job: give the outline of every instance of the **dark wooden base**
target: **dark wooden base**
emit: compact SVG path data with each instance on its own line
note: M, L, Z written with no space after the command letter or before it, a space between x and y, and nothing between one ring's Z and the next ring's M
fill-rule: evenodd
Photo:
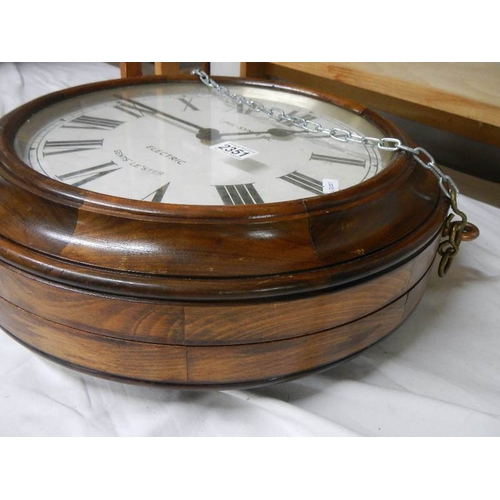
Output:
M435 243L409 262L386 274L352 287L313 297L277 302L220 306L193 304L150 303L96 295L40 281L14 269L2 266L2 298L0 304L2 327L21 343L55 361L93 375L125 381L159 384L180 388L227 388L237 386L251 387L280 382L329 367L369 347L400 325L417 305L425 289L435 251ZM177 332L175 343L168 317L162 322L161 311L184 307L183 339ZM114 310L108 307L109 315L124 316L113 332L98 308L100 301L116 303ZM68 307L82 309L81 318L68 321L63 313ZM284 329L266 327L265 314L269 320L279 318ZM196 311L201 308L204 317L203 328L198 324ZM219 327L213 330L220 333L210 338L210 322ZM121 333L123 324L131 325L125 334ZM301 310L300 318L293 315L293 310ZM34 293L39 298L35 301L28 300ZM207 314L207 308L211 308L213 314ZM97 308L92 315L92 304ZM299 335L299 329L308 333Z
M390 332L373 344L347 357L313 369L267 380L249 381L241 383L207 384L202 385L190 384L175 384L163 382L147 381L133 379L107 374L72 364L60 359L56 358L25 343L8 331L4 330L7 335L19 344L37 355L49 361L66 369L101 379L109 380L114 382L140 386L162 387L167 389L176 390L190 391L209 390L252 389L293 381L303 377L328 371L336 368L356 358L392 333Z

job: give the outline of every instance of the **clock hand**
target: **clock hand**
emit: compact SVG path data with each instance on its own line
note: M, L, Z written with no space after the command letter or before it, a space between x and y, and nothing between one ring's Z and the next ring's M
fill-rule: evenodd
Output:
M142 114L146 113L153 116L162 116L174 121L178 122L193 128L201 132L206 130L210 130L183 119L177 117L166 113L143 103L132 99L116 95L116 97L131 104L136 111Z
M307 130L292 130L277 128L273 128L260 132L253 132L227 133L221 134L218 130L210 128L205 128L188 121L166 113L136 100L117 95L116 97L131 104L135 110L142 114L145 112L153 116L162 116L178 122L196 129L198 132L195 136L203 142L208 143L226 136L259 135L268 134L277 137L288 137L294 134L307 133Z
M277 137L288 137L294 134L302 133L306 133L306 130L292 130L277 128L272 128L262 132L252 132L230 133L221 134L218 130L210 128L205 128L188 121L166 113L136 100L117 95L118 98L131 104L135 110L142 114L145 112L153 116L161 116L165 117L196 129L198 132L195 136L202 141L208 143L226 136L237 135L235 136L250 135L259 135L268 134Z
M118 96L114 96L131 104L135 110L142 114L144 112L153 116L162 116L188 126L194 128L199 132L195 136L202 141L208 143L211 141L219 139L221 136L218 130L210 128L205 128L188 121L169 114L135 100L116 95Z
M219 134L219 137L232 136L258 135L262 135L267 134L277 137L288 137L294 134L307 133L307 130L292 130L277 128L272 128L265 131L256 132L252 131L246 132L232 132Z

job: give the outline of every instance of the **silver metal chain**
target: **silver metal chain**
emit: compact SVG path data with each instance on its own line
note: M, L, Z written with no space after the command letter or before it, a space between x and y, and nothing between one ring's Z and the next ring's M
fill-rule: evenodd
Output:
M342 143L355 143L373 146L382 151L401 151L411 154L416 161L424 168L431 171L438 180L440 189L449 200L453 213L449 215L445 222L444 233L448 238L439 245L438 251L442 257L439 268L439 275L443 276L448 270L454 258L463 239L472 239L479 234L478 228L467 222L466 214L458 209L457 200L459 189L451 177L443 173L436 164L432 155L422 147L413 148L403 144L399 139L390 137L380 138L365 136L337 127L330 128L324 127L317 122L285 113L281 108L275 107L268 108L260 102L248 99L242 95L231 92L228 88L215 82L208 74L201 70L195 68L191 73L198 76L201 82L221 96L230 99L238 106L245 105L257 113L263 113L270 119L289 126L297 127L310 133L322 134ZM460 220L453 220L455 214Z
M197 75L202 83L223 97L229 98L238 105L244 105L256 112L265 114L269 118L285 125L297 127L307 132L325 135L337 141L345 143L355 143L373 146L380 150L387 151L404 151L412 154L416 161L425 168L431 171L439 181L439 185L443 193L450 199L452 191L458 196L459 190L451 177L445 174L438 168L432 155L422 147L412 148L402 144L399 139L390 137L379 138L360 135L338 127L329 128L323 127L320 123L285 113L281 108L273 107L269 108L257 101L247 99L245 96L231 92L227 87L219 84L208 76L208 74L196 68L191 74Z

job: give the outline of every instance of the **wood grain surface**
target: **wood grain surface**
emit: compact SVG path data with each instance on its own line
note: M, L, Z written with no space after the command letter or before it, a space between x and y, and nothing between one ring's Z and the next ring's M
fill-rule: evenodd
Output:
M412 311L420 299L425 289L428 272L422 280L410 291L381 309L347 324L313 334L284 340L248 344L217 346L184 346L147 343L116 339L93 334L51 322L27 312L0 298L0 313L4 319L3 327L26 345L48 355L53 359L80 369L98 373L102 376L146 382L195 387L227 385L259 385L323 368L364 349L379 340L399 325Z
M46 280L41 280L9 266L0 266L0 296L7 301L32 314L62 325L100 335L143 342L185 345L220 345L264 342L306 335L351 322L383 307L412 288L431 264L436 251L435 242L413 260L377 278L349 287L311 297L270 302L223 304L144 300L87 292L77 288L58 285Z
M287 63L279 62L281 66L302 71L380 93L388 94L394 97L430 107L500 127L500 64L483 62L439 62L385 63L377 62L365 63L361 62L351 63Z
M496 146L500 143L500 64L493 62L355 62L263 62L259 63L242 63L241 76L264 78L275 78L334 93L395 115L436 127Z
M38 99L5 117L0 123L0 325L23 344L59 362L106 377L187 387L206 387L271 383L323 368L363 350L397 327L416 305L423 292L449 206L432 173L420 167L411 156L400 152L381 173L354 187L329 195L280 203L230 207L183 206L120 199L66 185L36 173L18 159L11 143L19 126L39 109L81 93L130 85L167 84L178 79L153 77L105 82L67 90ZM335 97L317 93L316 98L341 105L377 125L383 134L407 140L392 124L358 105L352 105ZM275 83L242 82L223 78L222 83L236 82L255 86L276 87ZM311 95L309 91L278 85L283 91Z

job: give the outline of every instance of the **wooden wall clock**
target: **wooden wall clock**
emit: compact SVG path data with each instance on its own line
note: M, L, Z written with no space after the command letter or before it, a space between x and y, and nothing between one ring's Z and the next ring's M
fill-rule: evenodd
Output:
M54 93L22 106L1 120L0 155L0 325L20 343L64 365L99 376L179 387L254 386L288 379L328 367L365 349L398 326L416 306L423 292L440 242L450 203L445 186L449 180L422 166L421 152L403 145L409 142L394 126L371 111L329 96L285 85L221 78L222 88L200 73L199 77L126 79L87 85Z

